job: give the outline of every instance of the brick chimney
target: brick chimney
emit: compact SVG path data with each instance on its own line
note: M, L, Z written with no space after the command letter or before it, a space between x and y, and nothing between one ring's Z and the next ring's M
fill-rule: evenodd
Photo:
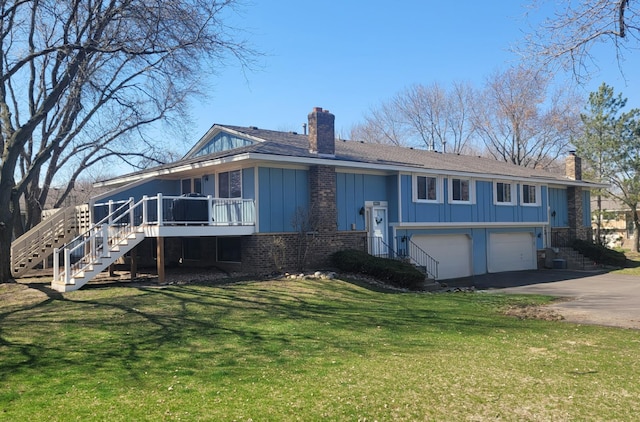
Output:
M335 156L335 130L334 123L336 117L327 110L324 110L320 107L315 107L312 112L308 115L309 145L309 151L318 155Z
M573 180L582 180L582 173L581 158L577 156L575 150L571 150L568 155L566 159L566 176Z

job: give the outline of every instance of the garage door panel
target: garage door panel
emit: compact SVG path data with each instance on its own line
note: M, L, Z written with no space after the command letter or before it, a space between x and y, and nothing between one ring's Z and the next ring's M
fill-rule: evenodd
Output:
M515 271L533 269L537 268L534 237L531 232L517 232L513 233L491 233L489 239L488 272L494 272Z
M439 262L438 267L438 279L447 279L465 277L472 275L471 255L471 239L466 235L457 235L417 235L412 237L412 241L420 248Z

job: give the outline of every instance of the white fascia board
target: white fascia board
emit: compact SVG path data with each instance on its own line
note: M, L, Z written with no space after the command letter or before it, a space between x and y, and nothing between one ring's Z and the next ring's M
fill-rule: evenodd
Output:
M177 165L178 166L153 170L112 179L105 181L97 182L93 185L96 187L105 187L138 181L147 180L151 178L173 175L198 169L202 169L247 160L249 154L243 154L227 157L201 161L196 163Z
M475 179L487 179L506 178L518 182L528 182L532 184L543 184L563 186L578 186L590 188L607 188L608 185L571 180L561 181L557 179L539 177L535 176L529 177L505 176L486 173L478 173L431 169L393 164L382 164L341 160L319 157L302 157L278 155L259 153L244 153L242 154L191 163L169 167L112 179L96 183L95 187L104 187L137 181L138 180L171 175L194 170L243 161L254 160L259 162L284 163L301 165L324 165L336 167L337 171L376 171L380 174L415 173L445 176L457 176Z

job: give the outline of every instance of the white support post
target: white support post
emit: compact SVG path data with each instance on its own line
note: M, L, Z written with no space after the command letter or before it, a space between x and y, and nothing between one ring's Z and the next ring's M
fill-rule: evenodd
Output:
M112 217L113 209L113 200L109 200L108 202L109 218L109 224L112 224L113 220L113 215Z
M108 233L109 229L109 225L107 224L103 224L102 228L103 242L103 252L102 256L107 258L110 257L110 253L109 238Z
M213 199L212 195L208 195L207 198L208 221L208 225L213 225L213 212L212 208L213 204Z
M58 248L54 248L53 257L53 278L54 282L59 280L59 250Z
M161 193L158 193L157 198L157 205L158 225L159 227L163 225L163 198Z
M148 221L148 215L147 217L148 207L148 197L149 196L145 195L142 198L142 225L146 225Z
M64 280L65 284L69 284L70 280L70 270L71 252L69 248L64 248L64 275L65 273Z
M130 196L129 201L129 226L130 230L128 231L133 231L134 227L135 227L134 214L134 198Z

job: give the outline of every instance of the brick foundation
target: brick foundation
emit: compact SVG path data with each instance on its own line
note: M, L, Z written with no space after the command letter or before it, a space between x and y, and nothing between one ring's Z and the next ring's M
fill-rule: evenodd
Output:
M330 255L337 251L345 249L357 249L366 250L366 232L334 232L329 234L318 233L305 235L306 239L302 241L297 233L270 234L249 236L243 238L242 247L243 259L241 271L252 274L263 274L278 271L298 271L302 269L316 269L330 267ZM308 250L302 263L298 262L302 259L305 240L308 244Z

